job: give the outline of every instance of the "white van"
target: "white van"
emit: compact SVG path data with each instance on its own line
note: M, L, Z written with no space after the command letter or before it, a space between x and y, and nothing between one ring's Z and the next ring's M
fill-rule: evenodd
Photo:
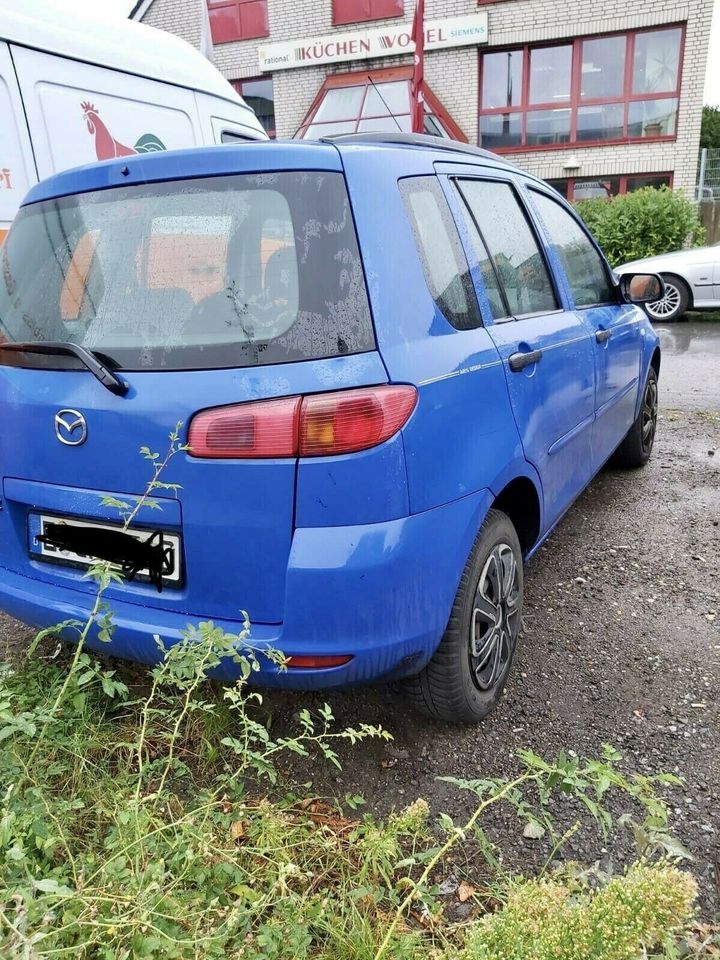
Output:
M254 113L208 60L190 45L171 34L120 17L91 20L46 0L0 0L0 239L0 244L28 188L39 180L66 168L120 156L245 139L266 139L266 135Z

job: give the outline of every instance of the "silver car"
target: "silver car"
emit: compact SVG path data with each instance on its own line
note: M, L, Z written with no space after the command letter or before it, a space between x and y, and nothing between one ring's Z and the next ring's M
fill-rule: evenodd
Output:
M652 319L658 321L673 321L681 318L687 310L720 309L720 244L710 246L694 248L642 259L624 264L615 270L619 275L641 271L660 273L665 283L665 294L659 301L646 304L645 308Z

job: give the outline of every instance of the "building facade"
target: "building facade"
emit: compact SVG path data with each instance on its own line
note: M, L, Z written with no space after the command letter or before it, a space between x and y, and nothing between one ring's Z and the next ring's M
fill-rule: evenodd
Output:
M570 4L565 0L425 0L425 70L426 131L465 139L506 155L521 167L547 180L571 199L608 195L666 183L691 195L695 186L703 91L713 0L579 0ZM209 17L216 65L252 105L271 134L286 137L380 129L409 129L409 84L413 62L410 33L415 7L413 0L141 0L134 13L146 23L172 32L201 48Z

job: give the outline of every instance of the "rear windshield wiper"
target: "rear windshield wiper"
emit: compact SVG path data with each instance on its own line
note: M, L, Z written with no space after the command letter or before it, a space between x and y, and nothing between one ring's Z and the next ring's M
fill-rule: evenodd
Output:
M7 351L33 353L45 355L73 355L82 362L85 366L108 390L117 395L124 396L129 388L128 384L117 376L93 353L87 349L75 343L62 341L54 342L41 342L6 342L0 343L0 351Z

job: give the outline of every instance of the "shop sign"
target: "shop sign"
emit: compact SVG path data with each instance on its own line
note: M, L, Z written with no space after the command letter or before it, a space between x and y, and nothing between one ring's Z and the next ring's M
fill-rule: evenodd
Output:
M408 22L376 29L347 32L338 32L328 35L268 44L258 49L260 71L273 71L325 64L391 56L414 52L414 44L411 37L412 24ZM452 47L488 43L488 19L486 11L465 16L425 22L425 49L429 51Z

